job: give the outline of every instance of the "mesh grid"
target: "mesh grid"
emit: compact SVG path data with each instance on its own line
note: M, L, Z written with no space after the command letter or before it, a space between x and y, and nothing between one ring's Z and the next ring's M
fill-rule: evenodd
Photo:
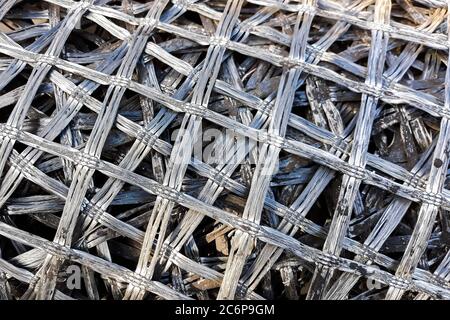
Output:
M257 0L201 1L189 0L144 2L96 0L65 0L29 1L0 0L0 109L0 170L1 174L0 197L0 292L3 298L54 299L277 299L411 299L450 299L448 246L450 195L447 186L450 98L448 83L448 3L440 0L315 0L293 1ZM67 289L67 265L80 266L84 285L79 291Z

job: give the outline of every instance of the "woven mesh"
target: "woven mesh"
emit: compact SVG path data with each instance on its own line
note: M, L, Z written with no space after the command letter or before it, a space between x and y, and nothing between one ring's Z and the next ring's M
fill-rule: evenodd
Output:
M0 0L0 90L0 142L0 207L0 293L2 298L41 299L277 299L406 299L449 298L450 255L448 250L450 195L447 184L450 101L448 62L447 2L440 0L315 0L293 1L259 0L200 1L190 0L145 2L97 0L72 1L68 0L26 1ZM83 280L80 288L69 287L73 268L79 266Z

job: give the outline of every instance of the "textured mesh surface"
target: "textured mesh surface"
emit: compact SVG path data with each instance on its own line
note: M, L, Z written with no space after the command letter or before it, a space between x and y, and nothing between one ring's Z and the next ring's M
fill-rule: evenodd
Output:
M64 0L30 1L0 0L0 207L0 296L7 299L358 299L405 299L450 298L449 210L450 200L447 177L450 130L450 93L448 69L447 2L442 0L315 0L293 1L259 0L200 1L190 0L141 2L97 0Z

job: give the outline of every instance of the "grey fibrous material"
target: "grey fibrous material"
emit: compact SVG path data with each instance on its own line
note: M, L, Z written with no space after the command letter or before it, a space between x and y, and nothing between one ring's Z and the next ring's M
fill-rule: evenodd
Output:
M0 140L0 207L0 298L5 299L334 299L450 299L449 215L450 201L447 178L449 133L448 2L437 0L326 0L280 1L273 0L153 1L66 0L26 1L0 0ZM82 267L83 287L76 291L64 285L65 271L70 264ZM207 139L212 131L221 133L212 141Z

